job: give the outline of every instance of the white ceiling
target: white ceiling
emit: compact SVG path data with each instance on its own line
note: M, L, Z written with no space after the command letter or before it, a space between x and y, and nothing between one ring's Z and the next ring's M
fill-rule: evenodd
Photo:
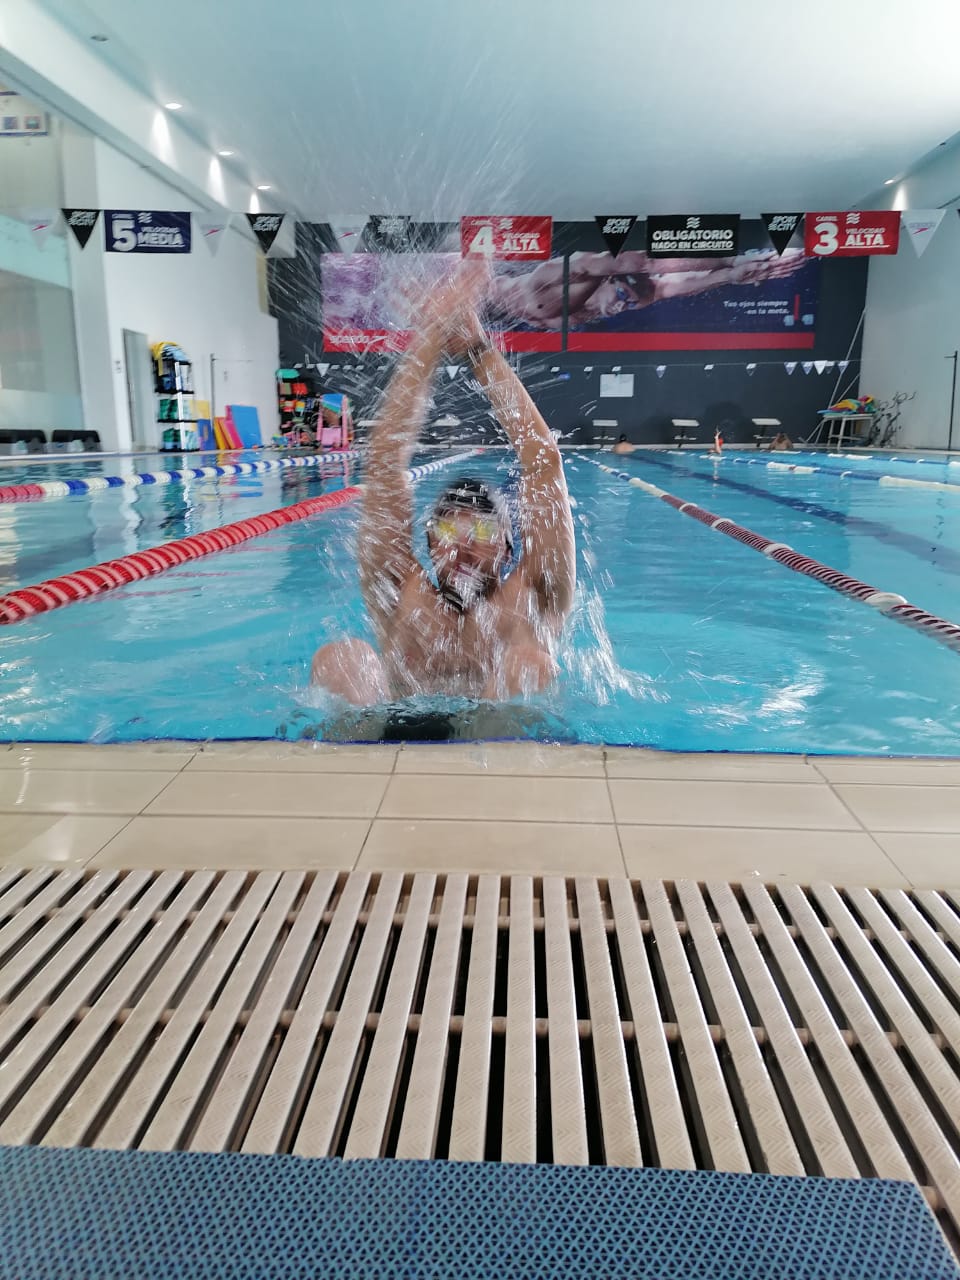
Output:
M266 203L316 218L343 212L390 212L449 219L466 212L524 212L588 218L597 213L780 210L849 207L960 129L960 4L955 0L273 0L44 0L46 9L84 39L99 31L111 38L96 51L159 102L175 97L185 105L177 120L212 147L235 147L245 177L275 185Z

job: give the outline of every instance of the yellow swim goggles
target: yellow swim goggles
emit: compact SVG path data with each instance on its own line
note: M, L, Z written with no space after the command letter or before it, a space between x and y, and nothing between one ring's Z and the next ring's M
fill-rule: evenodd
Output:
M452 518L441 516L432 520L429 525L430 530L439 542L448 544L458 541L465 536L468 540L491 543L497 540L502 534L501 526L496 519L479 517L472 519L466 532L462 523Z

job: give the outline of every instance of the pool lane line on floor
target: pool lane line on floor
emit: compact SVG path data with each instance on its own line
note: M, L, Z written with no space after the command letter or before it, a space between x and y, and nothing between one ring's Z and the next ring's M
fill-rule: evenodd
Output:
M680 513L765 555L795 572L814 579L835 591L872 607L885 616L919 631L960 654L960 626L911 604L899 594L878 589L794 550L783 542L775 541L706 510L695 503L687 501L625 471L617 470L583 455L575 455L580 461L588 463L665 502Z
M344 450L313 455L260 460L250 463L237 463L149 473L145 472L116 476L96 476L88 479L74 478L64 480L40 481L8 486L0 486L0 503L6 504L39 501L103 491L112 488L152 485L185 484L191 480L208 479L242 475L252 475L292 468L313 467L330 461L355 459L361 456L360 450Z
M8 625L163 572L179 565L235 546L289 524L343 506L359 497L363 491L363 484L316 496L290 506L131 554L13 591L0 597L0 626ZM411 483L448 465L472 457L476 451L471 450L408 469L405 474Z
M685 456L695 456L697 460L740 465L759 465L773 471L795 474L812 474L817 473L838 478L877 484L884 486L897 486L952 493L960 497L960 483L942 481L920 480L883 473L873 474L800 463L788 463L779 461L710 454L695 453L691 451ZM681 450L668 450L670 456L684 456Z
M866 534L880 541L894 546L919 559L927 565L960 577L960 552L944 545L938 546L918 536L865 517L843 512L818 503L777 493L730 477L691 468L653 456L647 451L638 459L689 477L722 485Z

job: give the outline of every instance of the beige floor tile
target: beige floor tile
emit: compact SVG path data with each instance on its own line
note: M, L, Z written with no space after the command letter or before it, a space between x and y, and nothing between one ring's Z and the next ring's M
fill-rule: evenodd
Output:
M623 876L624 868L615 828L611 825L561 824L527 822L411 821L378 819L374 823L357 867L368 869L388 869L484 872L610 876Z
M41 744L14 744L9 751L0 751L0 769L47 769L93 771L98 770L131 771L155 771L176 772L189 762L196 750L193 745L177 743L150 743L126 745L62 744Z
M733 755L722 753L666 753L642 749L607 748L607 774L611 779L632 778L727 781L755 781L820 783L820 779L813 767L800 756L782 756L757 753L752 755Z
M813 762L820 774L833 783L847 784L910 785L949 785L960 786L960 761L848 759L818 758Z
M189 766L190 770L279 772L378 773L388 774L393 770L398 748L394 746L374 744L369 745L266 742L207 743L195 756Z
M960 835L944 833L902 833L880 832L874 838L891 859L904 873L914 888L948 889L960 892Z
M148 810L150 814L184 814L236 816L257 815L339 817L374 817L388 780L386 775L357 774L291 773L232 771L219 772L186 770L179 775Z
M717 781L644 780L612 780L610 785L617 822L709 826L815 828L840 830L857 829L857 823L825 784L811 785L783 783Z
M0 821L0 860L5 864L29 867L52 864L67 866L83 865L130 821L128 815L85 815L23 814L14 816L6 815Z
M857 816L867 829L875 831L897 831L960 832L960 787L945 786L871 785L835 785L836 792Z
M603 778L603 747L554 745L535 743L478 743L472 744L405 745L398 756L397 772L405 774L470 774L518 776L553 776Z
M177 774L173 772L136 770L132 771L32 769L25 770L0 770L0 811L75 813L138 814Z
M171 868L272 869L352 868L369 828L368 820L271 817L157 817L137 817L93 859L89 866Z
M619 828L626 866L631 877L704 880L712 878L739 882L758 878L766 883L779 879L804 884L823 879L838 885L868 885L881 887L905 887L908 883L898 868L865 833L848 831L811 831L661 826L623 826Z
M569 778L482 776L432 776L412 775L396 775L390 780L379 817L400 818L440 818L466 820L504 819L562 823L573 822L613 822L606 782L600 780Z

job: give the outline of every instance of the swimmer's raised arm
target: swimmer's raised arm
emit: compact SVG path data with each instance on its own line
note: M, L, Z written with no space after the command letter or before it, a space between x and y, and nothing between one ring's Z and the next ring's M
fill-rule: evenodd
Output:
M465 342L458 332L455 350L466 356L520 462L519 507L523 552L521 570L538 594L542 611L560 625L572 606L575 583L575 546L573 524L561 454L553 435L518 377L500 354L489 343L475 314L471 321L471 332Z
M424 572L413 551L413 504L411 487L406 474L416 445L433 379L445 345L463 321L464 314L470 314L487 277L471 266L430 292L422 308L419 326L387 386L369 443L358 545L360 580L365 602L374 621L381 624L389 617L407 580Z

